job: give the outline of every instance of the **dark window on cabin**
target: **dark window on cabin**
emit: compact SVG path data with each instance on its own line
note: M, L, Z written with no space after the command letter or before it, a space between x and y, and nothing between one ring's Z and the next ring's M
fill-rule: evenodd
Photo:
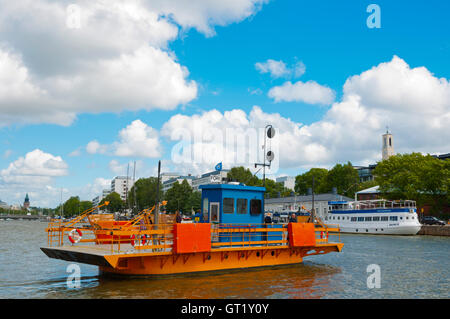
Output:
M373 221L379 221L380 219L380 217L375 216L374 218L373 216Z
M358 217L357 220L359 222L364 221L364 217Z
M224 198L223 201L223 213L228 214L233 214L234 212L234 199L232 198Z
M252 199L250 202L250 208L251 206L250 214L253 215L257 215L261 214L261 200Z
M351 221L354 222L356 222L357 218L355 217L351 217Z
M365 221L372 221L372 217L365 217Z
M396 216L390 216L389 219L391 221L397 221L398 219L398 217Z
M382 216L381 219L381 221L388 221L388 216Z
M240 214L247 214L248 211L247 206L247 199L237 199L237 213Z

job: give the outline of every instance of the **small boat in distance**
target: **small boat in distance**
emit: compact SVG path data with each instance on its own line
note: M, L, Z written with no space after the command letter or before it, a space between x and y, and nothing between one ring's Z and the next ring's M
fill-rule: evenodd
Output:
M384 234L393 235L416 235L419 231L421 227L417 214L416 207L416 202L411 200L392 200L379 199L375 200L357 201L352 202L342 201L329 202L329 210L324 219L325 224L338 224L342 233Z

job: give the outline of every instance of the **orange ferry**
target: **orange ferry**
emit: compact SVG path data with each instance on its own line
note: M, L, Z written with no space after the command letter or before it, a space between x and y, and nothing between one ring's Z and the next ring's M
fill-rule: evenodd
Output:
M199 186L202 190L202 203L201 220L190 223L170 223L157 218L162 223L154 224L155 207L143 211L133 219L128 221L115 221L112 214L93 214L96 209L108 203L90 209L71 221L64 223L58 220L52 220L46 230L48 234L47 246L40 249L49 257L74 262L97 265L101 273L109 273L125 275L160 275L211 271L294 264L301 263L304 257L341 251L344 245L340 241L339 228L323 224L318 218L316 222L292 222L285 224L264 223L264 196L265 188L231 184L212 184ZM331 232L339 242L329 242L329 236Z

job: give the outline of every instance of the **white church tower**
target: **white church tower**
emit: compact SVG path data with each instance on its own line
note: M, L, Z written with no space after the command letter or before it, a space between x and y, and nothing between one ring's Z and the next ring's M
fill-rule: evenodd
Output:
M382 146L383 144L382 151L382 160L387 160L389 157L394 155L393 138L392 134L388 132L390 131L387 129L386 133L382 135Z

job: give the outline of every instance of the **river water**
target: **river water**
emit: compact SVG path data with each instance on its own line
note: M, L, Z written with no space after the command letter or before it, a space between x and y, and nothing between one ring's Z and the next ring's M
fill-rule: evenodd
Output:
M0 221L0 298L149 298L244 298L248 299L275 298L450 298L450 237L412 236L341 235L341 241L345 244L342 252L305 258L303 263L293 266L216 273L181 275L158 278L113 278L100 276L96 266L79 264L81 271L81 288L70 288L66 285L69 274L67 270L68 262L48 258L39 248L46 245L47 239L45 231L47 223L36 221ZM376 273L367 266L375 264L379 267L379 288L368 288L367 278Z

